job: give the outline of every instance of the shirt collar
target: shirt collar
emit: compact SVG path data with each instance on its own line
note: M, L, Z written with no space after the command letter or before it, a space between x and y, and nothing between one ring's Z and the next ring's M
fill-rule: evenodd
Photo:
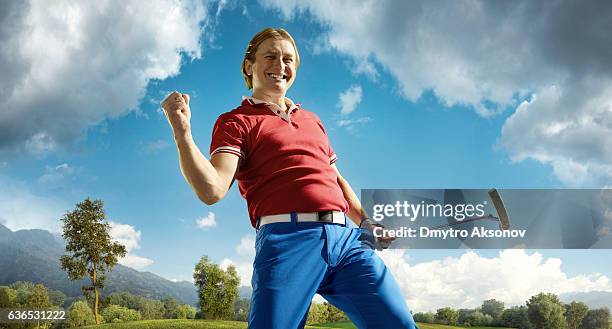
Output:
M271 102L267 102L253 97L251 96L242 96L242 100L244 101L246 100L249 104L254 105L262 104L271 105L275 108L273 110L275 113L275 109L279 108L280 107L276 104ZM297 110L301 105L300 103L296 104L289 98L285 97L285 102L288 108L287 113L291 113L294 109Z

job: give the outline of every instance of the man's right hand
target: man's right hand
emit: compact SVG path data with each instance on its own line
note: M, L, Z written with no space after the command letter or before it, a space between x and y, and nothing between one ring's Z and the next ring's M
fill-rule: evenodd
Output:
M381 251L388 248L391 243L396 238L384 237L376 237L374 233L374 227L380 227L385 228L380 224L374 223L368 218L363 218L359 226L362 231L362 235L358 238L362 242L362 246L372 249L375 249Z
M168 96L161 104L164 113L174 132L175 139L184 137L191 133L190 122L191 114L189 104L190 98L188 94L182 94L176 91Z

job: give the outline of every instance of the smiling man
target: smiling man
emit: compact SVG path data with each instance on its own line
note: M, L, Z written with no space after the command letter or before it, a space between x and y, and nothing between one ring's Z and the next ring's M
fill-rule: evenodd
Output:
M189 95L174 92L161 104L173 129L179 153L181 171L200 199L210 205L222 200L234 180L238 181L240 192L247 201L251 225L257 230L256 251L252 281L253 292L249 320L249 329L288 329L304 327L310 303L316 292L346 313L359 328L416 328L396 281L373 249L386 244L391 240L377 240L372 233L373 225L348 182L343 178L335 164L337 159L320 119L285 96L295 79L300 60L295 41L285 30L268 28L255 35L247 47L242 65L242 71L248 89L253 89L252 97L244 97L240 106L220 116L213 129L209 162L194 143L191 133ZM360 227L355 229L347 225L347 216Z

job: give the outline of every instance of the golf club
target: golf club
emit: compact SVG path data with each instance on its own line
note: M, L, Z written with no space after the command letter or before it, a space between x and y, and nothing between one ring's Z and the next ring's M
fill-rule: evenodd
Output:
M484 220L499 221L499 228L502 230L508 230L510 227L510 223L508 214L502 199L498 191L494 188L488 191L488 194L493 203L494 206L499 217L496 217L491 214L485 215L487 216L472 217L459 221L447 224L441 225L431 228L432 229L440 229L453 227L453 226L469 222Z

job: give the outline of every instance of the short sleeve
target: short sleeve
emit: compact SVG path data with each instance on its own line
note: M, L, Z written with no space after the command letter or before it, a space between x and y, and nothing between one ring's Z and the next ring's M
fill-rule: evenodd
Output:
M210 150L210 154L211 156L217 153L230 153L238 156L244 158L246 157L246 146L245 142L246 138L246 131L239 121L239 120L235 115L224 114L219 117L216 122L213 129Z
M328 153L330 160L330 165L335 163L337 160L337 156L334 151L331 145L331 143L329 143Z
M325 128L323 124L318 116L314 115L315 119L317 123L321 128L327 140L327 155L329 156L330 164L334 164L337 160L337 156L332 147L327 134Z

